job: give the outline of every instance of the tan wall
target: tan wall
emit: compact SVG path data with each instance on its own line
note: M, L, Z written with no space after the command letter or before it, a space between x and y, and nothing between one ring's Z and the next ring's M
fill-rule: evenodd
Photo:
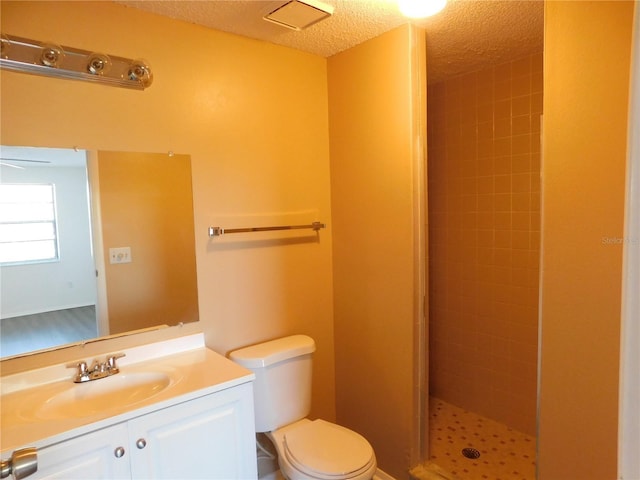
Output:
M542 53L450 79L429 87L429 134L428 193L429 197L430 361L430 394L446 401L497 420L531 435L536 433L537 344L540 217L540 116L542 112Z
M1 71L1 139L2 144L84 148L88 149L191 154L192 160L200 317L208 345L223 353L233 348L292 333L310 334L316 341L313 415L334 418L334 375L331 236L324 230L316 243L215 243L207 237L207 227L223 214L232 220L247 214L260 216L266 224L282 213L317 210L319 219L330 223L330 207L326 60L320 57L168 19L109 2L2 2L2 32L130 58L146 57L154 71L154 85L142 92L93 84Z
M322 220L330 218L326 61L318 57L181 23L105 2L2 2L2 32L130 57L146 57L154 67L155 84L142 92L1 71L1 142L7 144L136 151L175 152L192 154L197 255L201 320L210 346L223 352L241 345L294 332L308 333L317 339L314 414L331 419L334 412L331 237L321 233L319 243L257 248L215 247L204 234L215 216L317 210ZM615 478L620 300L620 247L601 240L622 235L628 69L632 2L548 2L546 8L542 293L542 349L539 476L543 480ZM332 174L343 173L353 181L334 182L335 207L344 207L330 225L336 235L336 280L353 265L376 266L365 279L347 278L336 294L340 418L370 436L385 466L397 476L406 463L412 393L409 380L411 335L407 248L411 244L408 221L400 212L410 209L405 187L411 184L408 164L396 163L407 156L406 148L393 148L373 135L361 140L362 151L346 149L341 153L338 133L352 115L397 139L387 121L400 128L404 117L381 105L386 97L372 85L407 85L407 78L381 62L363 70L348 67L350 60L366 66L374 41L330 60L331 106L376 97L375 108L343 109L332 111ZM401 64L407 59L391 47L385 59ZM389 192L397 209L376 197L383 189ZM392 89L389 97L406 106L407 99ZM382 110L385 122L366 114ZM367 214L349 220L348 209ZM345 155L357 152L360 166ZM377 181L363 188L366 177ZM360 242L357 248L347 246L354 239ZM342 93L332 87L350 87Z
M539 450L539 479L544 480L599 480L616 478L619 356L622 245L606 239L623 237L624 193L630 50L634 2L546 2L543 146L541 356Z
M198 320L198 304L193 212L191 163L188 155L177 155L100 151L98 156L100 204L110 335L160 324L172 325ZM132 262L123 264L110 264L109 248L130 247Z
M417 459L414 423L417 407L414 401L414 323L417 297L421 303L415 269L419 267L417 237L423 164L426 127L423 122L426 106L424 99L425 64L424 33L406 25L330 58L328 64L332 207L333 214L336 364L337 413L339 422L365 435L372 443L381 468L398 479L406 478L408 470Z

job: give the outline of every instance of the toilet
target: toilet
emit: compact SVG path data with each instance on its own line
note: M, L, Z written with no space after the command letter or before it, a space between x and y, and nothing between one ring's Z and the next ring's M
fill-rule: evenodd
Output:
M281 473L289 480L319 479L324 480L370 480L376 472L377 464L373 449L366 439L354 431L321 419L311 420L306 418L309 413L311 404L312 354L315 350L315 340L305 335L294 335L239 349L228 354L231 360L254 372L256 378L254 384L254 400L256 432L265 433L272 442L276 450Z

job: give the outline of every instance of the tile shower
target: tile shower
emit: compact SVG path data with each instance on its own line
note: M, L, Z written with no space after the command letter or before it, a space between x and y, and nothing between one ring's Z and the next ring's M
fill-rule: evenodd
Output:
M435 398L503 424L514 430L531 436L535 435L537 366L537 334L540 220L540 119L542 112L542 52L431 85L428 91L428 157L430 328L430 394Z
M462 409L438 399L432 398L429 407L430 435L429 439L431 464L437 465L442 477L449 480L534 480L536 468L535 461L536 438L513 429L501 423Z

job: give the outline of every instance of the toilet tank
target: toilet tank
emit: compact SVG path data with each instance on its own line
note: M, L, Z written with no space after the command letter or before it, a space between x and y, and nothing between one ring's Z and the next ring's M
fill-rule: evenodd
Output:
M283 426L304 418L309 414L311 402L312 354L315 350L315 341L306 335L294 335L243 348L230 353L228 358L254 372L256 378L254 382L254 402L256 426L256 432L273 431Z

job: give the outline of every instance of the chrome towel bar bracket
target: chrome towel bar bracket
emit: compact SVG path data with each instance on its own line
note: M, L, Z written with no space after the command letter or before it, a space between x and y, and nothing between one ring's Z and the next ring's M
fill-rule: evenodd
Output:
M225 234L240 233L274 231L283 230L306 229L311 229L317 232L321 229L326 228L326 224L319 222L314 222L307 225L269 226L271 227L258 227L236 228L227 229L220 227L209 227L208 231L209 233L209 237L217 237Z

